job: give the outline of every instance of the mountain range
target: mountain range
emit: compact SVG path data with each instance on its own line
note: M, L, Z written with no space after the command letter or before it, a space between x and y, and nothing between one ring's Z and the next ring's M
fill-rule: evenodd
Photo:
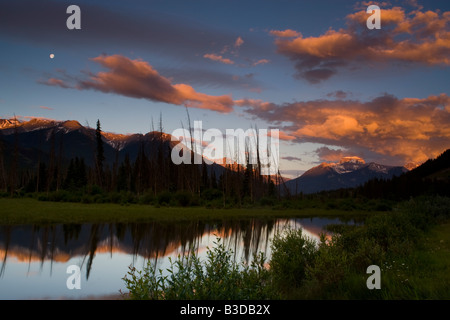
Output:
M5 144L6 149L12 151L17 140L18 150L21 161L21 165L33 163L40 157L42 162L48 158L52 148L56 148L56 153L61 155L66 160L78 157L84 159L87 165L93 166L95 160L96 144L95 135L96 129L83 126L78 121L59 121L35 118L29 121L20 121L13 119L0 119L0 135ZM150 153L154 151L163 143L163 150L169 150L174 144L171 140L171 136L160 132L154 131L146 134L137 134L125 135L106 132L102 132L102 139L104 143L104 151L106 163L111 165L116 159L122 162L126 155L130 156L130 161L135 161L140 148L144 143L146 152Z
M96 129L82 125L76 120L61 121L46 119L34 118L28 121L23 121L15 119L0 119L0 146L6 155L4 164L9 165L17 151L19 168L36 168L38 163L48 163L53 155L67 165L71 159L77 157L84 160L87 166L94 167L97 148L96 141ZM158 131L154 131L144 134L120 134L102 131L102 137L105 160L105 164L112 168L117 161L120 165L127 157L131 164L135 162L141 149L149 159L156 157L160 149L165 157L170 156L171 149L180 142L176 140L172 142L172 135ZM244 172L245 168L241 165L236 163L226 165L225 159L222 164L214 163L207 165L209 174L213 171L217 178L226 170L239 171ZM276 177L271 177L273 181L277 181Z
M370 180L375 178L382 179L390 179L395 176L399 176L410 170L401 166L389 166L375 163L375 162L366 163L362 158L354 156L352 157L344 157L337 163L323 163L307 171L299 177L286 182L286 186L291 194L296 194L301 193L308 194L322 191L335 190L343 188L351 188L359 186Z

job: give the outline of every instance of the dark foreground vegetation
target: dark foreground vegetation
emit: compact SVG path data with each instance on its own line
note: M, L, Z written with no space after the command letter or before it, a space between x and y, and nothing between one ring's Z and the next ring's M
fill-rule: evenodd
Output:
M272 258L266 262L263 254L256 255L250 264L236 263L232 258L232 252L228 251L218 238L215 247L209 249L207 259L203 261L193 251L191 255L178 258L168 270L155 270L150 263L143 271L131 267L124 279L128 290L123 296L130 299L449 299L450 271L450 198L437 196L417 198L398 204L392 212L368 216L362 225L344 226L340 225L330 226L335 235L330 239L322 238L319 244L305 237L301 230L290 230L277 236L272 242ZM371 265L378 265L381 270L381 289L368 290L366 283L367 279L366 268Z

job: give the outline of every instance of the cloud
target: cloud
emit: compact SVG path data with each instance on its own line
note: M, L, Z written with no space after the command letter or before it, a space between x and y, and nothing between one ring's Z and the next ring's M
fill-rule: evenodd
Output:
M71 86L61 79L54 78L50 78L47 80L43 80L41 79L37 81L38 83L43 84L50 86L58 86L64 88L71 88Z
M270 62L269 60L265 59L261 59L253 63L253 66L256 66L262 64L266 64Z
M320 36L305 37L300 34L294 37L294 31L290 30L280 31L271 31L271 34L276 36L275 43L278 53L285 55L295 62L297 72L296 76L305 79L311 83L318 83L328 79L344 68L363 67L369 63L390 62L418 63L425 65L435 65L450 66L450 12L428 11L421 12L421 8L407 13L401 6L381 10L381 30L368 30L365 23L370 15L366 13L365 9L346 16L347 27L339 30L330 29Z
M40 109L49 110L55 110L53 108L44 106L39 106Z
M301 162L302 160L302 159L297 157L291 156L284 156L286 157L282 157L280 158L288 161L296 161Z
M344 151L340 149L335 150L327 147L321 147L317 149L316 148L315 153L320 157L318 158L322 161L331 162L338 162L343 156L344 158Z
M437 155L450 146L450 98L447 94L433 95L423 99L415 98L407 98L399 99L392 95L384 94L366 102L340 99L334 100L323 99L280 104L275 104L258 100L247 99L237 100L236 105L245 108L245 112L270 123L279 124L279 129L284 131L290 136L295 138L294 142L308 142L319 143L330 146L337 146L348 151L347 155L359 155L364 156L368 154L372 157L382 157L398 164L403 164L407 162L420 162ZM323 158L327 150L323 149L321 154ZM326 156L332 155L330 150Z
M326 96L330 98L334 98L341 99L342 100L347 98L349 94L350 93L345 92L341 90L336 90L338 91L331 92L326 95Z
M90 74L89 79L79 80L75 85L70 86L61 80L52 78L43 83L50 85L59 86L65 88L76 88L80 90L92 89L106 93L113 93L129 97L147 99L153 101L162 102L194 108L206 109L223 113L227 113L233 110L233 101L231 97L227 95L219 96L213 96L197 92L190 85L184 84L172 84L170 80L162 76L147 62L140 60L132 60L124 56L118 55L107 56L102 55L91 59L91 60L101 65L109 71L100 71L96 74Z
M244 40L239 36L236 40L234 46L237 48L241 46L244 42Z
M203 57L214 61L218 61L225 64L234 64L234 61L231 60L227 58L223 58L223 56L214 54L205 54Z
M177 82L188 83L192 85L198 85L204 87L234 89L251 91L260 90L264 86L262 82L257 79L252 73L241 75L220 70L216 68L208 69L199 69L192 67L174 68L176 67L166 67L162 68L158 68L158 70L173 82Z
M294 30L288 29L284 30L272 30L268 33L277 37L285 38L300 37L301 35L301 33Z
M292 135L290 135L283 131L279 131L279 139L282 140L287 141L291 141L296 139L296 137Z

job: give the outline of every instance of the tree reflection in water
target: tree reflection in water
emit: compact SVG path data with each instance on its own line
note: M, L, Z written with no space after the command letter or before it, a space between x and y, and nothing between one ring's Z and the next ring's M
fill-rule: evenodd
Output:
M301 220L288 220L278 219L274 220L246 219L247 220L188 221L172 223L163 223L154 221L137 223L79 224L0 226L0 259L2 263L0 270L0 278L4 273L8 256L14 256L18 261L30 263L40 261L41 267L45 261L56 262L66 262L72 258L79 257L86 269L86 280L90 275L93 267L96 254L105 253L112 255L119 253L132 255L134 264L135 258L153 259L156 267L157 260L173 254L184 254L201 249L201 241L206 237L221 237L226 246L233 251L237 262L251 260L254 254L260 251L268 252L272 235L286 227L292 227L296 228L301 226Z

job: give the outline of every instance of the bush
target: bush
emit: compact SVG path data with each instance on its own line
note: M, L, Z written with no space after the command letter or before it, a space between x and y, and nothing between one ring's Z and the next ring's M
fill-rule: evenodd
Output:
M121 203L121 199L122 199L121 193L115 192L113 192L109 194L109 201L112 203L117 204Z
M172 197L172 193L171 193L168 191L162 191L158 196L158 197L157 201L159 205L169 205L171 201Z
M272 272L274 281L277 287L284 291L288 288L295 288L300 287L305 279L307 270L309 268L313 265L317 252L317 248L314 240L306 238L302 233L302 229L294 230L289 229L285 234L276 234L272 243L272 257L270 263L270 268Z
M227 299L238 300L255 300L268 299L273 297L267 284L269 272L264 266L264 256L255 257L251 265L239 265L233 262L233 253L226 249L218 238L213 249L208 248L206 261L202 261L194 252L187 256L179 256L175 262L170 261L171 265L165 276L160 269L158 274L149 261L146 267L141 272L130 266L129 271L123 279L129 292L125 294L129 299L138 300L144 300L148 299L155 300L190 300L194 299L207 300L223 300Z
M154 195L150 192L146 192L146 193L142 195L139 199L139 203L142 204L147 205L152 204L155 199Z
M275 199L270 197L262 197L260 200L260 205L263 206L273 206L275 203Z
M216 189L205 189L201 194L202 199L209 201L219 199L221 199L223 195L221 190Z
M337 287L348 276L350 261L347 253L335 244L338 239L334 237L330 240L328 240L322 235L318 250L313 263L308 266L306 274L307 282L303 287L303 298L312 298L323 295L323 293L331 291Z
M176 200L178 205L184 207L190 205L192 194L186 191L179 191L175 194L175 198Z
M92 195L96 195L101 194L103 193L103 189L100 186L96 185L92 185L89 189L89 193Z

